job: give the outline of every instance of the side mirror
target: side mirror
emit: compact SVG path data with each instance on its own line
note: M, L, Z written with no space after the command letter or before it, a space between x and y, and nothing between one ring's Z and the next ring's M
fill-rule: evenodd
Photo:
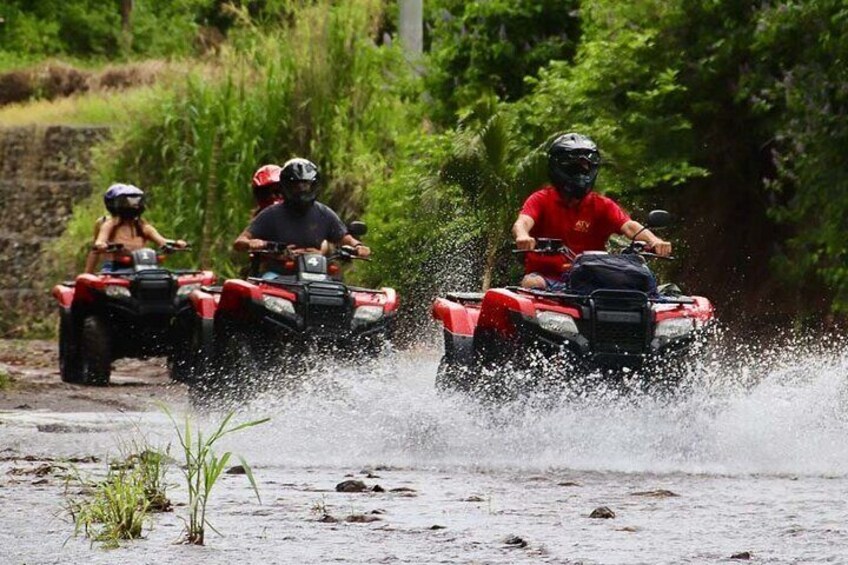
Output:
M355 237L359 238L367 233L367 226L364 222L360 221L354 221L347 225L349 234Z
M664 210L653 210L648 215L646 226L650 228L660 228L668 226L672 223L672 217L670 213Z

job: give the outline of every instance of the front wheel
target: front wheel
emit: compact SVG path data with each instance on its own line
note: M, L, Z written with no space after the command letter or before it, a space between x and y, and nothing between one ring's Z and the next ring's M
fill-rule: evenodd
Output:
M59 341L59 358L60 376L62 381L73 384L79 384L83 383L83 377L77 340L74 334L73 319L71 313L63 310L60 314Z
M88 316L83 320L80 338L80 351L79 349L82 377L81 384L99 386L104 386L109 384L111 369L111 340L105 322L99 316Z
M468 368L445 356L441 358L437 371L435 382L436 389L440 392L470 392L469 372Z

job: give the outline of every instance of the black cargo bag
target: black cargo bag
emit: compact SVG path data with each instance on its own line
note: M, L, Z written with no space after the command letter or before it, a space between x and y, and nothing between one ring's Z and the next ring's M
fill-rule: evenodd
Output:
M588 253L580 255L576 258L570 272L569 285L572 292L587 295L596 290L602 289L639 291L651 295L656 295L657 285L656 279L646 264L643 258L635 254L618 254L614 255L603 253L598 254Z

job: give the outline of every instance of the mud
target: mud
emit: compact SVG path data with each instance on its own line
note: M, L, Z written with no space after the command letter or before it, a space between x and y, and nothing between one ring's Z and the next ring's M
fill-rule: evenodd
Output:
M25 410L59 412L134 412L155 408L158 402L181 405L185 398L185 386L170 381L164 359L136 360L121 360L115 363L110 387L88 387L63 383L59 377L58 364L58 346L54 341L34 340L0 340L0 373L7 374L11 382L4 388L0 388L0 410ZM43 424L45 432L62 433L78 431L63 424Z

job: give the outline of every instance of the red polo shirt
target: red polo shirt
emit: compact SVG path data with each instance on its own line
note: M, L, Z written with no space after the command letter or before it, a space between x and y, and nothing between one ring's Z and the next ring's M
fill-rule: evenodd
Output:
M535 192L527 198L520 213L532 217L535 224L529 235L536 237L561 239L571 250L578 254L590 250L603 251L610 236L620 232L621 228L631 217L611 199L590 191L583 199L572 205L567 205L553 187L548 186ZM527 254L525 264L526 272L538 272L544 276L559 277L562 273L563 261L556 257Z

